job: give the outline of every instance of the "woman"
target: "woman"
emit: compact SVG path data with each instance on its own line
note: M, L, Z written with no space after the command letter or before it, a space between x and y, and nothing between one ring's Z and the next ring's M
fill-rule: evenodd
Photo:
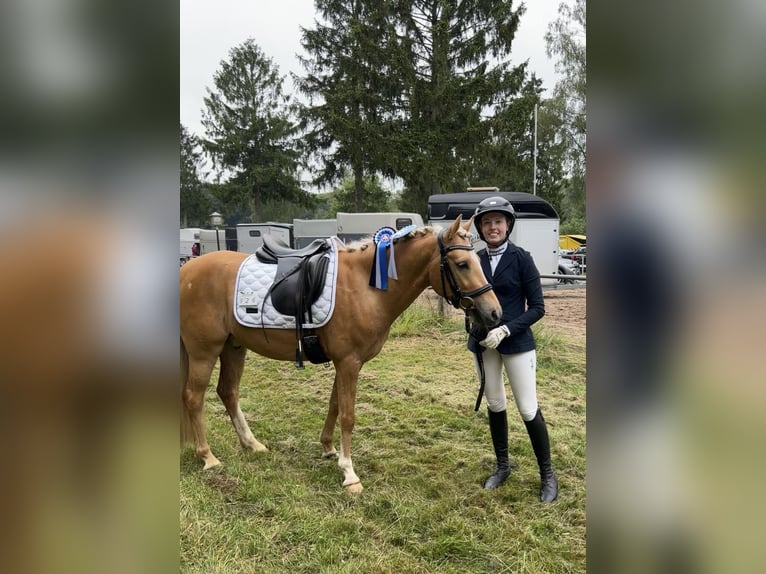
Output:
M480 238L488 245L478 253L485 274L503 308L503 317L499 326L491 330L483 341L469 336L468 348L475 353L475 364L480 377L484 373L490 432L497 461L495 471L485 482L484 489L495 489L504 483L510 475L510 465L508 455L508 429L503 369L507 374L518 410L525 425L539 466L541 481L540 497L542 502L554 502L558 496L558 481L551 465L549 439L546 424L537 402L536 385L536 343L530 327L544 315L544 302L539 273L530 254L508 240L515 221L514 210L509 201L501 197L491 197L481 201L475 211L475 224Z

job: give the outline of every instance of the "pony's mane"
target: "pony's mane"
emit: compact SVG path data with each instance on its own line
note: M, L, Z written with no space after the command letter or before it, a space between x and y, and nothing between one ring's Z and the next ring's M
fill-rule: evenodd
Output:
M373 237L367 237L362 239L352 242L344 246L339 246L339 251L349 252L364 251L373 245ZM432 234L437 233L439 228L432 226L424 226L413 230L405 236L399 237L394 240L395 244L402 240L409 240L418 237L422 237L428 234ZM458 236L466 239L471 243L472 234L459 227L457 232Z

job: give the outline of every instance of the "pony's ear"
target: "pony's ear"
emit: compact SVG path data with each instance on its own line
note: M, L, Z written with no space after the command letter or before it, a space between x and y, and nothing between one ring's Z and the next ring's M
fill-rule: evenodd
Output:
M445 233L445 239L449 240L454 236L459 228L462 221L462 214L459 214L453 224L449 227Z
M468 232L470 229L475 217L475 215L472 215L470 219L462 226L465 231Z

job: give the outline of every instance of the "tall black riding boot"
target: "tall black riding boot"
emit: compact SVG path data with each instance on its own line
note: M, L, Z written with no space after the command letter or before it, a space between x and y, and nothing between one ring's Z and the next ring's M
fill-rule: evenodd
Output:
M549 437L545 421L539 407L535 416L531 421L524 421L529 435L534 452L536 456L540 472L541 481L540 498L542 502L552 502L556 500L558 496L558 483L556 475L551 465Z
M506 410L497 413L488 410L490 432L497 461L494 473L485 481L484 489L495 489L504 483L510 475L510 464L508 454L508 427Z

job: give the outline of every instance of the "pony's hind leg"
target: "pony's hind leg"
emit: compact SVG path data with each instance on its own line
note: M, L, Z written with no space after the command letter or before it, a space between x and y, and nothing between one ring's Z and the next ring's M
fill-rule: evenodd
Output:
M213 455L206 438L203 413L205 393L216 360L200 359L189 357L188 362L188 373L182 394L182 403L183 411L182 416L187 417L191 438L194 443L196 455L204 462L204 470L219 465L220 461Z
M269 450L255 438L249 426L239 405L239 385L243 373L246 353L246 348L235 344L234 340L230 337L226 342L220 356L220 373L217 388L217 392L227 411L243 448L256 452L263 452Z

